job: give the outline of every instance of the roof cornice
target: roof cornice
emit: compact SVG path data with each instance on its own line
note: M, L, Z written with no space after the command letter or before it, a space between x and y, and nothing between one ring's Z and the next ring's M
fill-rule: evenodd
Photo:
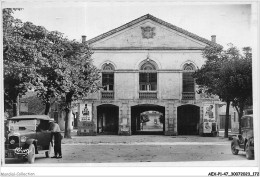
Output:
M149 19L158 23L169 28L181 33L199 41L211 46L222 47L222 46L216 43L201 37L188 31L176 26L164 21L149 14L147 14L145 15L140 17L123 25L119 27L102 34L95 37L87 41L87 43L91 44L95 42L105 38L116 33L134 25L138 23L147 19Z
M202 50L205 48L203 47L92 47L92 50Z

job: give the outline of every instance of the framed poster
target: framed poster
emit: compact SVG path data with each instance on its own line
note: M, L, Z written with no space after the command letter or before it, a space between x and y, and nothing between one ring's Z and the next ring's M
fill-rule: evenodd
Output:
M203 115L204 113L203 117L204 121L202 122L215 122L216 118L215 120L215 105L213 104L205 104L203 110Z
M79 113L80 111L80 121L88 121L88 122L92 121L92 104L80 104Z
M211 133L212 131L212 122L203 122L203 133Z

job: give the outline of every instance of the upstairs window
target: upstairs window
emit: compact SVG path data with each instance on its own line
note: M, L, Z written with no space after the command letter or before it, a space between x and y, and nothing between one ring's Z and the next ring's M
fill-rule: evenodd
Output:
M157 89L157 76L156 67L150 62L148 61L142 65L140 69L141 69L140 73L139 74L139 86L140 91L156 91Z
M110 64L104 64L102 70L102 84L104 91L114 91L114 69L113 65L109 63Z
M185 64L183 72L183 92L195 92L195 82L193 76L192 76L194 72L195 68L193 64Z
M102 73L102 84L104 91L113 91L114 89L114 73Z

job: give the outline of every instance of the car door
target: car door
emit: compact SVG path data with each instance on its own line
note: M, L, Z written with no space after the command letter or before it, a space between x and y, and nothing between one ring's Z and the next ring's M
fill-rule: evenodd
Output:
M47 130L49 130L49 121L43 120L41 120L39 127L38 127L36 132L37 142L37 149L40 150L47 150L49 149L49 145L51 140L51 132Z

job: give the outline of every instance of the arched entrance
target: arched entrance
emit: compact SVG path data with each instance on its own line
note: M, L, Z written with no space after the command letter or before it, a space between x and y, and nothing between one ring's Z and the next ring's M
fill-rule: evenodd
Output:
M118 134L119 115L119 107L114 105L109 104L105 104L103 105L97 106L97 133L100 134Z
M199 132L199 127L200 113L200 109L198 106L192 105L182 105L177 108L177 125L178 135L197 135Z
M133 106L131 108L131 130L133 135L140 135L144 134L148 135L159 134L163 134L165 130L165 108L162 106L146 104L141 105Z

